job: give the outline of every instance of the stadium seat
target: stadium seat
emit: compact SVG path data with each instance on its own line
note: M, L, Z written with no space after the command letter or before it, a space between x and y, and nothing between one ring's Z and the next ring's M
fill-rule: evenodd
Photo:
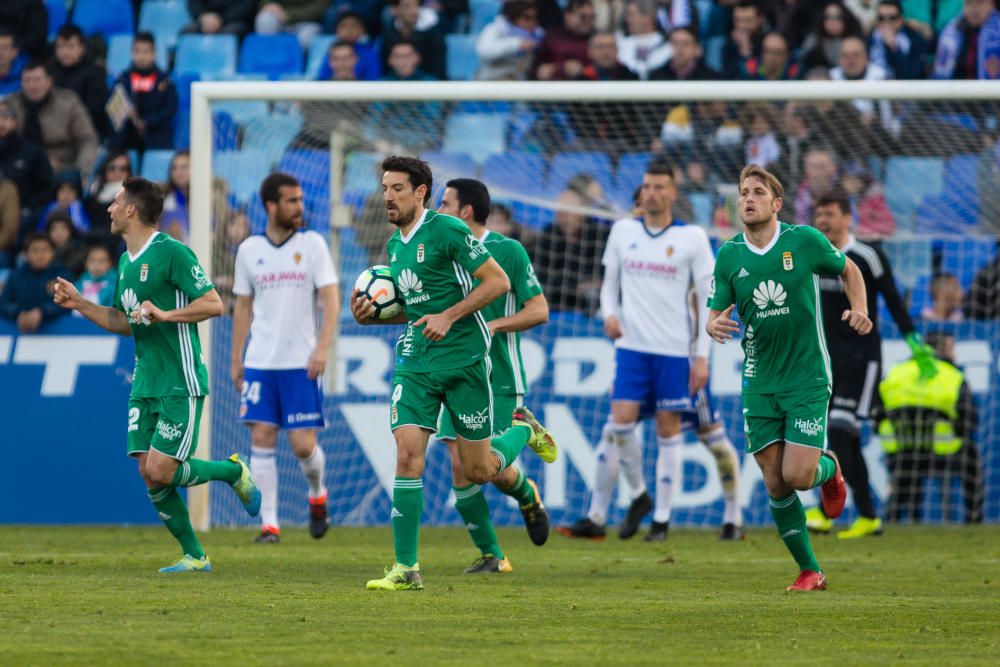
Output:
M456 153L444 151L423 152L420 157L426 161L431 167L434 175L434 182L443 184L448 180L455 178L474 178L478 176L479 167L475 160L466 153Z
M971 197L978 198L978 184L977 177L980 160L980 156L975 154L964 154L954 156L948 159L945 164L943 187L943 191L952 193L961 198Z
M66 0L45 0L45 6L48 18L48 35L51 41L54 37L55 33L65 24L68 14Z
M330 46L337 38L333 35L318 35L311 40L306 61L305 76L305 80L316 80L323 62L326 60L328 51Z
M272 164L266 154L261 151L244 149L237 151L221 151L213 154L213 176L225 179L228 183L230 192L240 204L247 204L258 191L262 180L270 173Z
M700 226L707 227L711 227L712 225L714 204L712 195L704 193L693 193L688 196L692 207L694 219L692 222Z
M489 154L505 152L506 148L506 134L508 122L508 114L475 114L453 113L445 121L443 150L452 153L466 153L478 162L482 162Z
M236 74L237 50L237 38L233 35L199 35L191 34L180 36L177 43L174 71L177 74L198 73L203 78L208 75L232 75Z
M245 118L241 124L244 132L242 145L244 149L252 149L261 151L268 156L269 162L277 162L300 131L303 123L301 116L296 112L289 111L284 113L267 114Z
M216 112L212 114L212 151L234 150L238 144L240 128L239 124L226 112Z
M886 200L895 219L897 229L903 231L911 230L913 226L913 215L924 196L936 194L941 191L943 182L944 162L939 158L892 157L888 160L886 176L885 191Z
M921 200L914 217L915 232L919 233L944 234L964 234L971 233L978 220L978 198L971 193L963 196L950 192L926 195Z
M287 152L282 158L279 164L279 170L289 173L298 179L303 189L306 212L305 216L307 225L314 230L324 232L329 229L329 191L330 155L328 150L302 149L295 149Z
M507 196L514 195L524 195L538 197L545 197L546 163L542 157L533 153L511 151L507 153L488 156L482 166L482 179L492 190L505 191Z
M86 35L100 34L106 37L115 34L132 34L135 30L135 25L132 2L128 0L76 0L72 15L71 22L80 27Z
M133 34L116 34L109 36L106 65L109 82L113 82L119 74L131 65L131 49L133 41ZM158 40L155 44L155 53L156 63L159 68L166 71L169 66L168 46Z
M361 151L353 151L346 156L344 171L342 202L352 206L359 207L363 204L365 199L379 188L378 169L383 157L380 153Z
M932 244L928 238L912 238L910 239L888 239L882 242L882 248L888 257L896 280L907 290L913 289L921 276L930 276L932 271Z
M267 115L269 111L268 106L268 102L261 100L225 100L223 101L213 102L211 106L213 113L218 112L226 112L237 122L242 125L249 119Z
M153 34L158 45L162 42L169 50L176 45L181 29L192 20L187 8L187 3L180 0L146 0L140 7L138 26L139 31L147 31Z
M713 0L695 0L695 5L697 9L700 28L699 40L703 43L710 37L710 27L711 23L710 19L714 3Z
M595 152L570 152L557 154L553 157L547 186L549 192L553 197L565 189L567 183L575 176L582 173L593 177L601 186L606 198L611 198L613 191L612 175L613 171L610 159L605 153Z
M645 171L651 161L651 155L647 153L626 153L619 158L615 181L614 201L620 205L631 207L634 190L641 184Z
M470 23L470 34L476 36L481 32L483 28L494 20L498 14L501 3L496 0L470 0L469 5L471 22Z
M727 38L725 35L717 35L709 38L705 44L705 63L711 68L718 72L723 71L723 52Z
M159 183L167 182L169 176L169 165L174 154L174 150L148 150L143 153L140 174L143 178Z
M449 80L473 80L479 68L478 57L475 50L475 43L476 35L449 34L445 36L446 42L446 71Z
M934 251L940 258L940 272L954 274L964 289L968 289L978 271L995 257L997 253L997 242L995 238L969 236L962 238L947 238L939 239L934 242Z
M920 314L923 308L931 305L930 288L931 276L925 275L919 277L914 286L909 292L909 306L908 311L911 317L915 319L920 318ZM888 314L888 308L884 317L891 319L891 315ZM883 313L880 312L880 318ZM884 300L880 299L880 303Z
M263 74L276 81L282 74L301 74L303 67L302 50L295 35L284 33L269 35L251 33L245 37L240 51L238 71L243 74Z

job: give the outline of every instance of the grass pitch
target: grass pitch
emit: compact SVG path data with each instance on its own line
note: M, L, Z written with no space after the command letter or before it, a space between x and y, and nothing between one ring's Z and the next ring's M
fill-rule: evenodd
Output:
M461 529L425 529L422 533L423 592L367 592L363 584L392 559L389 529L334 528L318 543L301 530L286 530L281 545L251 545L249 531L215 531L203 538L216 572L206 575L158 575L155 569L176 559L175 544L163 528L0 527L0 665L190 665L398 664L402 665L671 664L996 664L1000 634L1000 527L890 528L885 537L846 542L825 536L813 540L831 582L828 592L789 595L783 591L797 571L773 530L755 530L744 543L718 543L714 531L672 531L667 545L609 539L602 543L573 541L554 533L544 548L533 547L522 530L501 530L501 541L514 565L513 574L472 577L460 572L477 555Z

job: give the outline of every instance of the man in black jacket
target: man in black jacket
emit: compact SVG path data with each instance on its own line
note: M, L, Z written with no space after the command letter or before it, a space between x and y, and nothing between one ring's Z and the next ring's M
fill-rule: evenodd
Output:
M182 33L223 34L233 34L241 36L250 32L258 4L255 0L187 0L188 9L193 21L182 29Z
M702 50L696 33L689 27L679 27L672 31L669 38L672 48L672 54L670 60L661 67L654 70L649 74L649 80L688 81L719 80L719 74L705 64L702 58Z
M88 53L84 34L78 26L71 24L65 24L57 32L54 45L55 57L50 66L51 75L55 86L74 91L82 100L101 139L106 139L111 133L111 126L105 110L105 103L108 96L107 73L104 67L95 63Z
M119 148L143 150L173 148L173 121L178 109L178 101L176 89L166 73L157 67L155 61L155 45L153 36L147 32L139 32L135 37L132 48L132 66L121 74L115 83L124 87L133 105L132 115L119 132L116 144Z
M35 144L21 137L17 131L17 124L15 115L7 102L0 100L0 178L12 181L18 190L21 212L21 227L33 226L45 205L50 201L52 195L53 173L51 165L43 150Z

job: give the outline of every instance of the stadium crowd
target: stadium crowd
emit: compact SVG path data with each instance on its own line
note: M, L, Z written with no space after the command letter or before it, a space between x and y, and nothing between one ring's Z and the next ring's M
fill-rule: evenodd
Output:
M23 313L36 311L53 274L74 276L94 298L109 298L105 277L121 248L109 232L106 208L125 176L137 172L162 182L168 194L162 229L183 240L187 233L189 87L197 79L244 79L429 81L446 79L576 81L1000 79L1000 14L993 0L857 0L822 2L795 0L450 0L422 3L418 0L145 0L9 0L0 6L0 282L4 282L2 314L21 323ZM678 166L679 217L727 230L729 211L716 193L744 163L757 162L775 171L787 186L785 220L809 225L816 199L837 189L849 195L859 236L890 237L897 231L936 232L898 217L888 191L886 161L896 156L975 159L967 174L976 204L970 214L961 206L943 207L957 222L943 231L1000 233L1000 148L995 107L988 104L907 104L860 100L849 102L642 105L602 102L532 110L533 122L504 148L553 157L559 151L600 151L620 169L628 155L664 156ZM609 212L627 210L628 192L609 192L605 180L585 171L542 193L557 205L544 225L518 224L519 211L498 207L492 219L526 242L555 308L592 314ZM919 313L928 320L1000 317L996 258L964 284L942 268L939 256ZM393 104L377 108L356 149L381 152L400 145L403 131L412 147L436 151L451 106L428 102L420 110L422 122L392 128ZM251 230L250 203L218 182L216 218L216 266L222 288L230 278L232 250ZM290 146L322 147L329 137L330 107L312 114L305 103L297 111L305 121ZM376 198L357 202L356 237L370 251L385 239L375 219L381 211ZM215 148L239 149L246 128L223 112L215 115L216 132L231 137ZM44 309L24 320L26 330L57 314ZM590 217L580 209L605 209L608 216ZM412 137L416 125L426 126L426 139Z

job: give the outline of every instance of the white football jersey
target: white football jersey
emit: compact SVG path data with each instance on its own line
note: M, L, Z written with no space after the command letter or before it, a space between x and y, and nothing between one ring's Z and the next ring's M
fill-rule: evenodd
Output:
M714 269L714 257L707 234L701 227L676 221L664 230L653 232L641 220L623 219L614 224L610 233L603 258L605 274L601 292L601 316L617 315L621 321L624 335L615 341L616 347L660 355L688 357L692 354L708 357L710 339L703 329L707 318L707 292ZM692 289L697 297L699 326L696 341L692 346L692 314L690 296Z
M328 246L324 238L314 231L299 231L277 247L263 234L247 238L239 247L235 263L234 294L253 297L253 316L245 359L245 367L260 369L292 369L305 368L317 342L316 303L316 289L338 283Z

